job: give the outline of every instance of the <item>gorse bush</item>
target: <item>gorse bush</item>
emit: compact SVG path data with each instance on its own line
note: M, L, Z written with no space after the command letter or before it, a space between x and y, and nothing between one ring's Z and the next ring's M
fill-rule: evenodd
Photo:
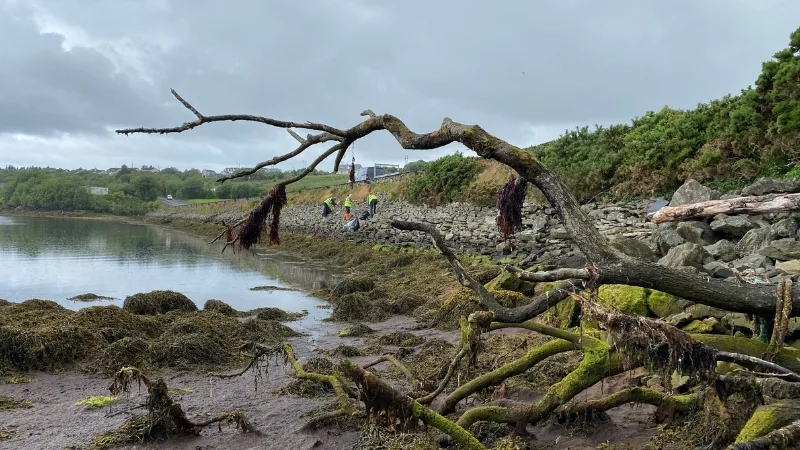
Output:
M456 199L460 192L473 181L480 171L476 158L466 157L459 153L455 153L433 161L426 165L419 175L409 181L406 187L406 195L411 201L437 204Z

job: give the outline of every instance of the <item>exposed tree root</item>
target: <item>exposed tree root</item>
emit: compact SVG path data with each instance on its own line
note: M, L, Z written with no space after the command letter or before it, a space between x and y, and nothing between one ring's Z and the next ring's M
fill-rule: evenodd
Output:
M134 443L166 439L179 434L199 435L202 429L210 425L225 423L234 425L244 432L260 433L250 423L242 412L237 410L224 413L202 422L195 422L187 418L181 406L169 396L167 387L162 378L151 380L135 367L125 367L116 373L113 382L109 389L112 395L117 395L130 392L130 389L135 382L140 388L143 384L148 391L147 408L147 414L133 416L117 429L96 437L91 443L94 448L109 448Z
M659 407L656 417L671 417L676 413L686 413L696 410L702 406L700 394L677 395L673 396L642 387L631 387L599 399L591 400L564 405L556 410L555 415L560 422L591 418L595 415L629 403L648 404Z
M276 357L283 354L283 349L281 345L278 345L270 347L255 343L251 343L241 347L240 350L252 352L252 357L248 365L238 372L227 374L211 372L208 375L212 377L224 379L237 377L242 375L252 368L254 369L254 387L257 392L258 380L261 376L262 372L262 366L264 373L268 372L268 365L261 365L271 357Z
M295 371L297 377L301 379L306 379L328 384L333 388L337 396L338 408L336 411L319 416L311 419L302 429L312 428L325 421L338 417L355 414L359 411L358 407L351 401L346 384L335 374L331 375L324 375L312 372L305 371L300 363L296 359L292 347L288 344L283 347L285 360L289 362Z
M784 339L787 332L792 309L791 287L792 283L791 279L785 279L778 286L775 318L773 330L769 345L763 357L767 360L773 361L784 344Z
M345 359L340 364L344 373L348 378L352 379L362 393L361 397L369 414L377 418L383 414L383 418L391 429L398 425L405 427L414 427L419 419L425 424L436 428L448 435L465 450L485 450L485 446L465 429L428 408L411 398L402 394L371 373Z

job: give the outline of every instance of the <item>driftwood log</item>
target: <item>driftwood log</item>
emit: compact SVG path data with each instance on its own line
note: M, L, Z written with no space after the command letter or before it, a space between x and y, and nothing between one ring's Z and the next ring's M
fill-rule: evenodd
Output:
M746 214L753 215L771 213L789 212L800 210L800 194L773 194L761 196L741 197L723 200L715 200L670 207L663 207L650 216L652 221L657 224L662 223L698 219L714 216L720 214Z

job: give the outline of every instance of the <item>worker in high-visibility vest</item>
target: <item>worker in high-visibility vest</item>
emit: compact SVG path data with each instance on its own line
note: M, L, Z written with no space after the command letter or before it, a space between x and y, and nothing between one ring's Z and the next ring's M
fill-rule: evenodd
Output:
M376 211L377 201L377 197L374 193L370 192L369 191L368 198L368 203L369 207L370 217L374 217Z
M349 194L346 198L344 202L345 214L345 220L348 221L350 220L350 216L352 204L352 194Z
M322 216L325 217L332 211L332 208L336 206L336 202L334 197L330 197L323 202Z

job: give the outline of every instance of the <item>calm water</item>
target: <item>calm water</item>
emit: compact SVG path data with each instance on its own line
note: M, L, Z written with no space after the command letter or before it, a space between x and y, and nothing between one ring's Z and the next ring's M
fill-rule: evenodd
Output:
M300 260L275 251L264 250L255 255L233 254L220 255L221 244L207 245L204 240L181 232L147 225L123 223L107 220L17 217L0 216L0 298L12 301L21 301L32 298L51 299L72 310L92 305L115 304L121 306L125 297L140 292L163 289L181 292L196 302L201 309L207 299L220 299L240 310L274 306L289 311L309 310L309 315L303 321L290 324L296 328L305 328L329 314L329 310L318 308L323 302L303 292L295 291L250 291L251 287L267 285L303 288L334 284L340 275L321 264ZM117 299L113 301L77 302L67 299L83 293L92 293Z

